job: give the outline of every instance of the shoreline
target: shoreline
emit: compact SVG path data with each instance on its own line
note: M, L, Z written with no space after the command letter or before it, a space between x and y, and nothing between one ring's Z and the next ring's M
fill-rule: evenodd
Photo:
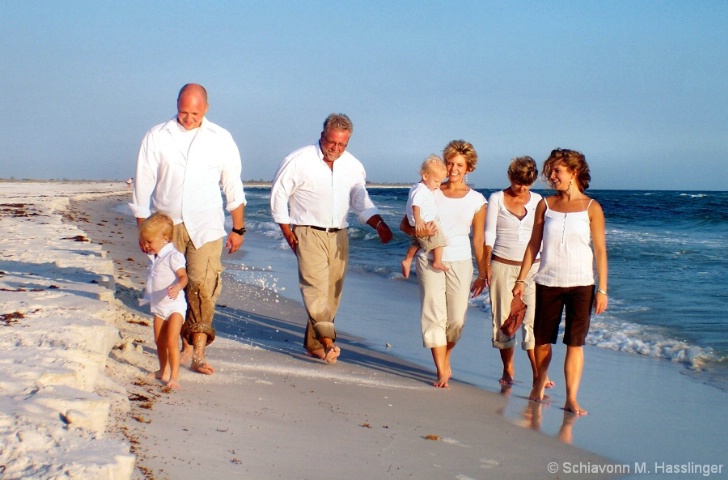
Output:
M553 460L607 464L608 460L507 421L499 412L504 406L503 397L457 381L448 392L430 387L432 372L386 354L367 349L359 340L342 333L339 341L346 355L336 365L328 366L307 357L301 348L303 307L268 290L231 281L226 275L214 323L221 335L208 349L209 359L218 370L212 377L196 374L183 367L181 375L182 392L164 393L158 384L139 381L139 375L156 367L151 328L135 321L151 317L133 304L146 268L146 258L136 247L136 227L131 218L121 219L110 237L103 218L116 217L110 210L124 197L72 204L70 210L89 215L84 229L91 240L100 242L115 265L117 296L129 316L120 328L123 339L131 339L131 348L114 350L110 359L124 366L115 380L135 395L149 399L144 402L131 401L130 413L118 419L124 433L133 440L137 463L134 474L182 478L192 465L224 478L243 475L258 478L311 478L336 472L336 477L350 475L360 478L443 477L480 478L485 474L508 478L547 475L546 465ZM311 442L312 437L325 443L327 455L340 460L331 465L308 461L321 453L318 441ZM185 457L179 453L189 441L198 445L202 439L205 444ZM442 402L447 401L451 408L441 412ZM440 412L434 419L431 412Z

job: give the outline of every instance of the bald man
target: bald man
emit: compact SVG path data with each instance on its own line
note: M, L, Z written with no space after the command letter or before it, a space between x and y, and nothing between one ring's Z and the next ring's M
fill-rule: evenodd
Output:
M191 361L191 370L205 374L213 374L214 368L206 361L205 348L216 338L212 322L216 302L221 290L221 283L223 238L228 254L237 251L243 244L245 231L244 216L245 197L241 176L241 160L239 151L230 133L205 118L209 107L206 89L198 84L187 84L180 90L177 100L177 115L170 120L154 127L144 136L139 153L132 201L129 205L139 224L153 212L163 212L174 220L174 246L186 256L189 281L186 291L188 306L182 333L184 347L182 358L183 363ZM220 188L226 197L226 208L232 218L232 231L228 234L224 227L225 216Z

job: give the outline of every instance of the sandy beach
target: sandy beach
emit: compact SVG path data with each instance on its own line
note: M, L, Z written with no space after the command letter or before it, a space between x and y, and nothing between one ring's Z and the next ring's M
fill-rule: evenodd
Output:
M614 462L505 419L506 398L456 381L447 391L430 387L433 372L364 347L361 340L342 334L339 341L346 355L332 367L307 357L301 347L304 313L301 306L270 291L226 281L215 320L220 335L207 351L217 373L206 377L182 367L180 391L171 392L146 377L157 361L149 312L137 305L145 276L146 258L136 247L136 227L132 218L114 211L131 197L124 183L30 183L0 182L0 219L4 234L0 263L1 340L4 354L0 398L0 474L4 479L37 478L181 479L188 478L363 478L564 478L549 465L589 468L589 478L601 478ZM563 425L564 437L569 436L567 420Z

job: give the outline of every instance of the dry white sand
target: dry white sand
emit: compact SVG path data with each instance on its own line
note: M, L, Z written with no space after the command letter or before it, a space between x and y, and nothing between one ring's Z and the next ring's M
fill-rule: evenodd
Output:
M562 478L549 472L549 464L608 465L612 462L506 420L501 414L507 403L504 397L453 381L449 390L431 388L432 372L363 347L356 339L342 335L339 342L345 354L332 367L304 356L301 345L304 314L301 306L267 291L226 280L215 321L220 336L208 349L208 360L218 369L209 377L182 368L180 391L170 392L145 376L157 366L149 312L137 306L147 259L136 247L136 226L131 218L112 209L130 200L126 184L80 183L0 183L0 223L4 235L0 257L1 346L4 353L0 366L0 472L3 479L38 478L255 478L333 479L338 478Z

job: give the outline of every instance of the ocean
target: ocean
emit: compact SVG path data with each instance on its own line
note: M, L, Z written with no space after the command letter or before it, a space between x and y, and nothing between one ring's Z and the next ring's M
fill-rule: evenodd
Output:
M588 190L588 194L600 202L605 213L609 271L609 308L603 315L593 317L587 344L621 353L659 359L681 365L685 373L728 392L728 281L728 192ZM370 188L370 195L396 236L388 245L382 245L373 229L359 224L353 214L350 219L350 265L337 324L339 328L361 337L375 348L395 343L400 322L418 326L419 302L415 273L407 280L400 274L400 263L410 239L397 229L405 210L408 188ZM300 301L294 258L270 214L268 188L247 188L246 224L253 237L262 237L263 242L246 241L244 249L256 244L255 253L241 259L248 269L238 279L276 290L282 296ZM468 322L487 329L490 321L490 303L487 292L472 299ZM409 360L419 360L420 356L406 350L401 354ZM468 380L478 385L476 369ZM488 330L484 347L491 348ZM486 197L495 190L479 189ZM372 321L379 327L372 330Z

